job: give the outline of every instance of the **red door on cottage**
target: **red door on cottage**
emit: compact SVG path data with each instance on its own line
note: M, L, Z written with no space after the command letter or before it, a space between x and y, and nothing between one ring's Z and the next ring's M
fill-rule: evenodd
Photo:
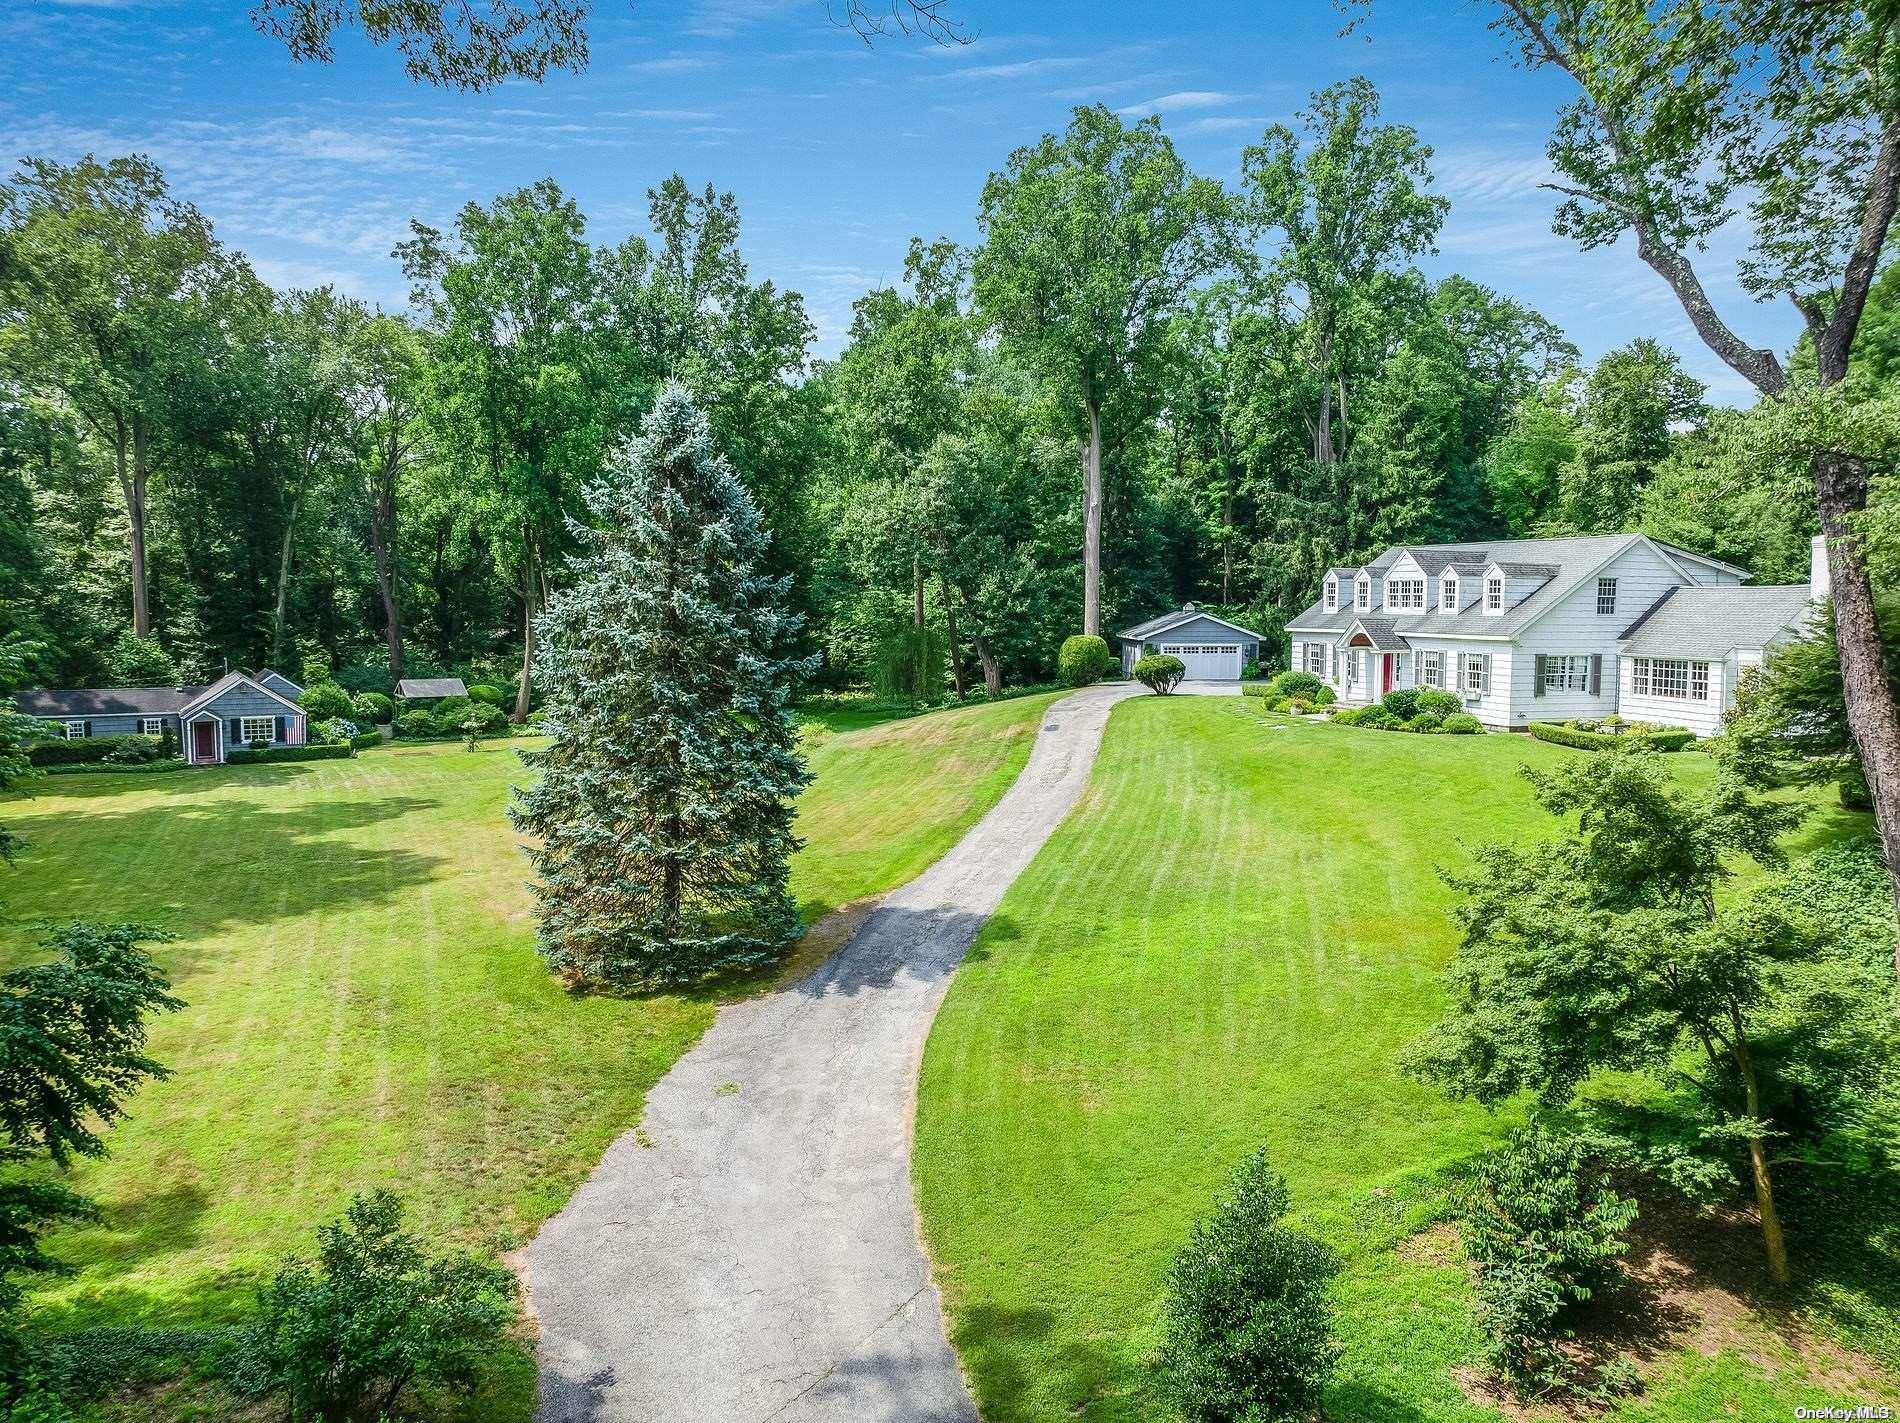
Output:
M1396 656L1388 653L1382 655L1382 692L1389 692L1394 689Z
M197 763L213 762L217 759L216 736L219 728L216 722L208 720L201 720L193 723L193 760Z

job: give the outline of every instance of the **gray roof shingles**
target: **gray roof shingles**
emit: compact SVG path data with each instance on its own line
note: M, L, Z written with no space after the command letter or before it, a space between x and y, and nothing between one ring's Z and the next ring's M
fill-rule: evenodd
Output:
M467 695L466 685L461 678L416 678L400 680L397 687L398 695L405 699L436 699Z
M1681 586L1660 601L1623 632L1623 652L1633 655L1719 660L1735 649L1755 650L1765 647L1784 632L1801 630L1811 607L1807 584L1757 587L1726 585Z
M1381 573L1407 551L1422 562L1422 556L1443 554L1460 574L1480 572L1494 561L1510 560L1514 567L1530 570L1520 576L1545 578L1543 583L1513 605L1494 615L1486 614L1475 600L1454 614L1434 609L1390 616L1398 635L1509 637L1639 536L1621 534L1418 547L1395 546L1384 551L1367 566ZM1317 601L1286 624L1290 631L1346 631L1356 616L1349 604L1330 614L1324 611L1323 601Z
M203 691L203 687L131 687L88 689L40 689L18 692L15 697L17 709L28 715L45 718L123 715L152 715L175 714L190 700Z

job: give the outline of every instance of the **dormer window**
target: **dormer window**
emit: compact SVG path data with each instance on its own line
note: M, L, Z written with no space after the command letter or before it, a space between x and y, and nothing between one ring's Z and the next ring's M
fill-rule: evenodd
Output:
M1326 612L1333 612L1338 610L1338 581L1336 577L1330 576L1325 580L1324 601L1324 608Z
M1368 611L1371 607L1371 581L1369 577L1361 576L1356 581L1355 608L1360 611Z
M1460 606L1457 575L1447 574L1442 578L1441 591L1441 610L1447 612L1456 612Z
M1393 578L1386 582L1386 608L1391 611L1422 611L1425 604L1425 584L1423 579Z
M1505 581L1501 574L1487 575L1485 583L1485 610L1488 615L1502 612L1504 603Z

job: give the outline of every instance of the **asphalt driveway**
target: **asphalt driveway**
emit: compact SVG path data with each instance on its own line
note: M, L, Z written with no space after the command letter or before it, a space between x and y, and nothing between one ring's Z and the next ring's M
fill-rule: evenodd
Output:
M1121 683L1086 689L1049 707L1025 770L999 803L940 862L887 897L838 953L801 983L723 1010L707 1036L650 1092L642 1126L616 1140L589 1180L526 1250L526 1273L540 1328L540 1423L974 1423L976 1415L947 1339L915 1222L908 1163L917 1069L930 1023L957 964L1007 888L1081 796L1112 704L1144 689Z

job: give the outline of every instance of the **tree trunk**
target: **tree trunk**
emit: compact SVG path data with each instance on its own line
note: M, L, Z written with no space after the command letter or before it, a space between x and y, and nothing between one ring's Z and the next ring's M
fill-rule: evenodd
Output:
M1084 587L1083 634L1100 637L1101 628L1100 607L1102 500L1101 455L1102 449L1100 407L1097 401L1090 399L1087 404L1088 436L1084 458L1085 506Z
M401 680L403 675L403 648L396 566L396 527L395 476L393 463L386 463L384 473L372 495L370 528L378 591L383 607L389 668L392 683Z
M1785 1242L1775 1203L1764 1141L1757 1135L1750 1135L1748 1144L1751 1172L1770 1275L1777 1285L1788 1286L1792 1279ZM1735 1036L1733 1050L1745 1092L1745 1109L1751 1120L1760 1120L1760 1102L1758 1081L1752 1057L1742 1032L1739 1016L1731 1011Z
M530 534L525 542L524 571L522 586L524 605L524 651L514 711L512 719L516 724L525 723L529 715L531 695L531 668L534 649L534 624L537 594L540 584L537 567L537 549L534 537Z
M940 575L940 589L942 594L946 625L949 665L954 694L960 702L966 692L960 656L960 644L954 597L947 580Z
M1860 753L1896 902L1900 904L1900 712L1896 709L1869 574L1848 524L1849 516L1866 507L1869 480L1863 462L1832 452L1815 457L1813 468L1821 523L1827 538L1830 592L1849 723ZM1900 976L1900 939L1894 947L1894 972Z
M142 639L151 635L151 624L147 578L146 531L146 507L148 440L143 419L136 415L131 418L129 437L123 415L116 419L115 460L116 470L128 513L130 573L134 634Z
M281 669L281 663L287 614L287 592L291 566L295 523L300 501L293 499L289 504L281 543L276 595L274 608L270 658L272 665Z
M1233 519L1235 498L1234 470L1226 434L1223 429L1219 442L1224 482L1222 508L1222 554L1221 599L1223 607L1231 606L1232 561L1232 547L1234 539Z
M973 646L981 663L987 694L993 698L1002 692L1002 680L999 663L993 654L985 638L979 635L973 638Z
M913 553L913 628L921 632L925 625L925 601L924 582L919 554Z
M1318 417L1314 430L1314 457L1316 465L1327 466L1334 462L1334 449L1332 437L1332 396L1333 390L1330 372L1332 343L1330 330L1322 330L1319 340L1319 376L1320 398Z

